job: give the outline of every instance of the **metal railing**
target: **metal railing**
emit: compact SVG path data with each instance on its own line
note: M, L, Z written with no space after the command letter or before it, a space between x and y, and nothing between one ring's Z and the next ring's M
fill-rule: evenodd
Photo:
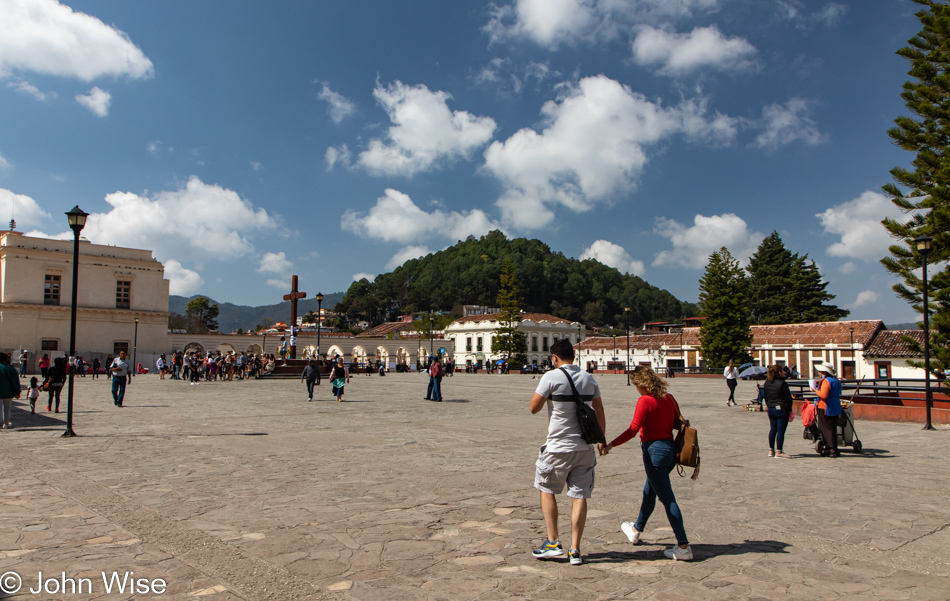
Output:
M863 403L869 403L873 397L873 404L880 404L882 398L890 400L901 398L902 393L913 393L916 400L924 400L926 391L925 378L881 378L879 379L849 380L841 380L842 386L842 397L850 399L856 390ZM808 379L788 379L787 382L792 392L794 398L798 399L815 397L811 391ZM939 396L946 397L950 394L950 388L944 385L946 380L941 381L934 378L931 382L931 389L935 397ZM935 400L946 400L941 397Z

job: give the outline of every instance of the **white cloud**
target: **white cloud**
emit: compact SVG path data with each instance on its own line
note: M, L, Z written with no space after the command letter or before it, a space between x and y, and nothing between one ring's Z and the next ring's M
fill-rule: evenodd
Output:
M634 60L641 65L660 65L659 73L666 75L682 75L703 68L715 68L723 70L740 70L755 66L752 60L758 50L751 44L741 37L727 38L714 26L694 28L690 33L676 33L668 29L659 29L643 25L638 31L632 45Z
M15 193L7 189L0 188L0 219L8 220L12 217L16 219L18 225L35 226L50 218L50 214L43 210L34 199L28 196ZM0 167L4 166L5 162L0 156Z
M16 90L34 97L36 99L42 101L53 98L57 96L55 92L44 93L31 83L25 80L9 81L7 86Z
M373 282L377 276L375 274L360 272L361 273L356 273L352 275L353 282L359 281L365 279L370 282Z
M153 65L140 49L132 43L126 34L92 16L74 10L53 0L3 0L3 17L0 21L0 78L17 71L29 71L50 75L70 77L88 81L104 76L127 76L131 78L145 78L153 75Z
M724 246L743 265L748 264L748 258L755 253L758 245L765 236L759 232L750 232L747 223L735 214L729 213L707 217L697 213L690 228L671 219L657 218L655 232L671 241L673 248L657 253L652 265L659 266L678 266L697 269L705 267L711 254Z
M332 171L337 164L348 168L351 164L351 154L347 145L343 144L338 147L328 147L325 154L325 160L327 164L327 171Z
M3 170L11 168L12 166L1 154L0 156L0 170Z
M580 41L597 42L610 39L636 25L646 23L665 22L672 18L688 17L700 11L714 10L718 5L718 0L515 0L511 5L493 6L490 19L483 29L493 43L508 39L527 40L548 48L554 48L563 43L574 43Z
M827 142L829 138L826 134L819 132L816 122L809 116L810 111L808 101L796 97L789 100L785 105L773 104L763 108L762 126L764 130L756 139L755 145L771 151L799 140L807 146L812 146Z
M100 117L104 117L108 115L109 109L111 102L111 94L97 87L93 87L86 95L75 95L76 101L87 108L96 115Z
M204 282L200 274L195 271L185 268L178 260L170 259L164 262L164 268L165 278L169 280L169 293L173 295L189 296L199 291Z
M795 23L798 28L806 29L815 25L830 27L838 23L847 11L848 6L835 2L830 2L821 9L811 13L807 12L801 0L779 0L776 4L781 16Z
M495 57L485 66L472 76L475 83L481 85L493 85L500 96L515 96L520 95L525 86L532 83L537 86L546 80L560 76L560 71L552 70L547 62L540 62L532 61L523 67L519 67L509 58Z
M407 261L428 255L432 252L427 247L419 245L405 247L396 252L387 263L385 267L388 271L400 266Z
M253 170L255 171L259 171L262 167L262 163L257 161L250 161L249 163Z
M373 139L359 156L358 164L373 174L412 176L417 173L435 168L442 162L467 157L490 140L496 127L495 121L487 117L477 117L465 111L450 111L446 102L452 97L446 92L432 92L425 85L408 86L398 81L387 87L377 86L373 95L386 111L393 125L388 129L388 140Z
M478 209L463 212L436 210L428 213L416 205L408 195L393 189L386 189L384 195L378 198L376 204L365 214L350 210L346 211L341 220L342 228L361 236L383 240L406 243L434 237L447 238L451 240L463 239L470 235L480 236L494 229L500 229L484 212Z
M849 307L853 309L868 305L877 302L879 298L879 294L871 290L864 290L858 294L856 300Z
M624 248L614 243L604 240L596 240L591 246L584 250L579 260L594 259L610 267L613 267L625 273L641 276L645 273L645 267L642 261L633 259Z
M356 105L351 101L337 92L331 90L326 82L319 82L323 85L321 90L318 94L316 98L326 101L328 105L328 112L333 123L339 123L348 116L356 112Z
M843 274L849 274L855 272L858 266L852 261L848 261L840 266L838 269L839 272Z
M545 103L542 109L543 129L540 133L530 128L520 130L503 142L494 141L485 152L485 169L499 179L506 188L497 202L505 222L519 229L536 229L548 226L555 215L548 205L562 205L579 212L591 209L594 201L609 199L615 193L633 188L648 159L645 148L678 133L699 141L728 142L736 135L736 120L718 114L707 120L704 101L691 100L670 109L649 101L642 95L601 74L561 86L562 97Z
M293 263L286 258L286 254L283 251L278 253L268 252L264 253L261 257L257 271L261 273L270 272L283 275L289 273L293 267Z
M832 256L859 259L867 262L879 260L887 254L889 246L896 243L880 222L887 217L902 222L911 219L912 215L904 213L883 194L872 191L866 191L858 197L850 201L832 207L817 215L826 232L842 237L839 241L826 248L826 253Z

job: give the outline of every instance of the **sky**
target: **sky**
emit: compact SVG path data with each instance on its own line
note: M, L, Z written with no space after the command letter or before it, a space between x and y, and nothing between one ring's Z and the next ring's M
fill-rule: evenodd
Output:
M744 264L769 232L778 231L787 247L816 261L836 302L854 317L895 323L917 320L915 312L890 290L896 280L879 264L892 242L879 222L886 216L905 218L880 191L892 168L909 164L912 155L893 146L885 131L907 110L899 96L909 65L894 53L921 29L910 0L572 0L269 2L234 0L113 2L107 1L0 0L0 223L15 216L20 232L71 238L64 214L76 204L91 215L82 235L95 243L150 249L164 264L172 295L206 294L219 301L250 305L278 303L296 273L308 295L345 291L354 280L390 271L404 262L498 228L511 237L537 238L569 257L595 258L694 303L708 255L725 245Z

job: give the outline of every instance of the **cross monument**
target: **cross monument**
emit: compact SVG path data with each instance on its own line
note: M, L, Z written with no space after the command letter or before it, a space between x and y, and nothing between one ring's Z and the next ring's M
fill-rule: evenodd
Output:
M297 301L306 297L307 293L298 291L298 275L292 275L292 288L290 294L284 295L283 299L291 302L290 347L290 359L296 359L296 344L297 322Z

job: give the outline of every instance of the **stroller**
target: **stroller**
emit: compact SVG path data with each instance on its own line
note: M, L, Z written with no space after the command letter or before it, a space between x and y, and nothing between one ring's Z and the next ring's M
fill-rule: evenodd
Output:
M855 453L861 453L863 446L854 429L854 411L853 402L841 400L842 413L838 418L836 430L838 441L838 447L850 445ZM821 432L817 425L816 412L812 405L806 404L802 412L802 420L805 427L803 434L803 439L815 441L815 451L820 454L826 451L827 446L821 435Z

